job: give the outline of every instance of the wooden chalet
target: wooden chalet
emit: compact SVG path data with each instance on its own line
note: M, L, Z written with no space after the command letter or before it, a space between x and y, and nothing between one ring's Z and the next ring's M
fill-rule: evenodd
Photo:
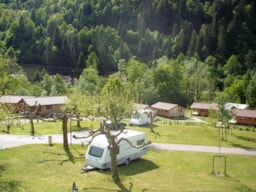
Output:
M204 116L208 116L210 111L214 111L218 110L218 104L214 103L193 103L190 107L190 108L192 111L192 115Z
M61 112L61 107L67 103L68 102L68 98L65 96L50 96L48 97L41 97L27 98L23 98L19 101L19 105L22 110L23 108L23 112L28 112L28 110L33 111L37 108L37 114L42 115L52 115L50 114Z
M4 95L0 97L0 104L3 104L13 108L15 112L19 112L20 108L19 110L19 106L18 104L21 99L26 98L35 98L32 96L26 96L10 95Z
M256 126L256 110L236 110L234 111L235 115L235 120L236 124L247 125L249 125Z
M150 109L154 111L156 114L156 115L169 118L184 117L185 115L185 108L177 104L161 102L158 102L150 106Z

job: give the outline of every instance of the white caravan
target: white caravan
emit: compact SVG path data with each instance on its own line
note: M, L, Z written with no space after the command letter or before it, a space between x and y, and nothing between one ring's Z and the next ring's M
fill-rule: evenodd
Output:
M133 113L130 120L130 125L141 125L150 124L151 122L151 116L150 118L151 114L153 117L154 115L152 110L142 109L143 110L139 110L134 112Z
M97 168L102 169L106 169L110 168L110 152L108 148L109 145L106 136L103 134L96 136L89 145L88 148L85 159L86 161L86 166L88 169ZM136 148L131 146L127 141L123 140L118 144L119 148L117 156L117 165L124 164L128 165L131 161L139 158L146 154L147 150L147 146L144 146L140 148ZM122 138L124 138L128 140L134 145L140 145L147 141L147 138L145 133L136 131L129 130L125 130L124 132L119 135L118 136L118 140ZM116 133L112 133L112 134L116 134L120 132L114 132Z

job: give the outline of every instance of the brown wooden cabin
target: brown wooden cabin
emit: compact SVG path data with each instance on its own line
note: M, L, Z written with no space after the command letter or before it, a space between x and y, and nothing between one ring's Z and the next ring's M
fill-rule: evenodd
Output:
M184 117L185 115L185 108L177 104L161 102L158 102L150 106L150 110L151 108L156 114L156 115L169 118Z
M23 99L24 98L35 98L32 96L26 96L10 95L4 95L0 97L0 104L4 105L15 112L19 112L20 110L19 101Z
M245 125L249 125L256 126L256 110L236 110L234 111L236 123L238 124Z
M210 112L210 111L214 111L218 110L218 104L214 103L193 103L190 107L190 108L192 111L192 115L204 116L208 116Z
M36 110L37 107L37 114L44 116L51 115L51 114L61 112L61 107L67 103L68 102L68 98L65 96L49 96L47 97L40 97L28 98L24 98L19 101L19 105L21 109L22 109L24 113L28 112L28 110L32 111L32 112Z

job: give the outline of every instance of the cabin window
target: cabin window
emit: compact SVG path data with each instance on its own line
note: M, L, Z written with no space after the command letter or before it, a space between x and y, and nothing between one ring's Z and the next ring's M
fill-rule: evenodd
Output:
M143 139L139 140L137 140L137 145L141 145L146 141Z
M100 157L102 157L102 155L104 151L104 149L102 148L97 147L93 146L91 146L89 153L91 156Z

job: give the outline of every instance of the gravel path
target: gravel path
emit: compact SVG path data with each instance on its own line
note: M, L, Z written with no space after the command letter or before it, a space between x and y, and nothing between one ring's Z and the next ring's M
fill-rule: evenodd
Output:
M15 135L1 134L0 137L0 150L2 149L20 146L22 145L35 144L49 144L49 137L51 137L50 141L51 140L53 144L56 143L61 143L63 142L63 138L62 134L42 135L31 136L25 135ZM201 152L213 153L215 154L219 153L219 148L220 147L212 146L208 146L190 145L178 144L156 143L152 143L149 148L151 149L158 150L182 151ZM234 154L241 155L256 156L256 149L252 149L236 148L221 147L220 152L223 154ZM90 139L73 139L69 133L68 136L69 143L78 144L87 144ZM76 136L84 136L89 132L75 132Z
M41 135L37 135L33 136L29 135L15 135L4 134L0 135L0 149L2 149L14 147L31 144L49 144L49 137L51 137L51 140L53 144L56 143L63 143L63 135L61 134ZM68 139L69 143L78 144L86 143L90 140L88 139L76 139L72 138L70 133L68 133ZM76 132L75 135L78 136L84 136L88 133L86 132ZM73 132L72 136L74 134Z
M176 144L158 143L151 143L153 144L149 147L152 149L164 150L179 151L201 152L214 153L216 154L220 152L223 154L234 154L241 155L256 156L256 149L248 149L240 148L222 147L221 148L214 146L208 146L192 145Z

